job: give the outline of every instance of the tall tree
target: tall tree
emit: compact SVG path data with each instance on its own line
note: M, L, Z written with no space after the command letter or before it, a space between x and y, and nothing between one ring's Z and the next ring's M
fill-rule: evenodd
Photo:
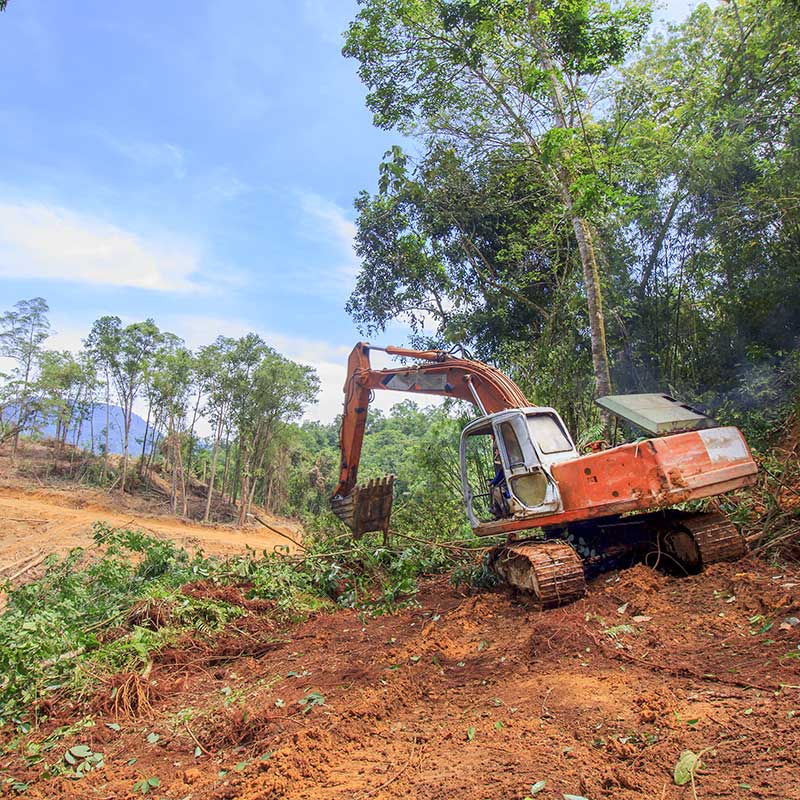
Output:
M237 345L235 339L220 336L212 344L201 348L196 359L197 380L207 395L207 413L214 430L208 485L203 520L208 522L210 514L217 469L217 463L221 438L232 398L233 382L233 355Z
M171 470L171 484L170 505L173 513L177 513L179 489L182 500L182 515L186 515L187 509L186 480L182 449L189 388L192 380L193 358L181 339L173 334L165 333L153 357L153 362L150 368L150 381L152 386L154 401L165 421L166 433L163 444L169 459Z
M607 394L611 388L596 241L593 235L592 214L599 200L609 189L602 176L596 148L597 132L590 115L597 78L622 61L638 44L648 27L652 12L646 2L626 2L617 8L590 0L361 0L361 9L348 31L344 54L360 60L359 74L370 90L367 100L377 126L462 142L470 150L521 145L537 168L538 177L552 188L573 231L582 266L590 329L593 367L597 394Z
M118 358L121 321L118 317L110 316L104 316L94 322L87 338L84 342L86 351L103 373L105 390L105 418L103 454L103 482L108 475L112 379L111 377L112 369Z
M16 421L13 442L13 453L17 451L20 432L24 428L31 411L28 401L32 376L44 341L50 334L50 325L47 315L50 309L47 303L41 296L27 300L23 300L16 303L13 310L5 312L0 318L0 354L13 359L17 364L14 375L16 387Z
M300 417L307 405L316 401L319 385L319 380L313 368L295 363L268 348L254 375L254 401L257 410L255 429L249 429L252 437L247 450L250 459L245 462L245 468L240 515L240 524L244 522L253 500L258 479L263 477L263 467L265 459L281 426Z
M741 0L712 7L701 5L688 19L653 39L639 59L626 66L612 86L614 101L608 120L608 135L625 155L614 168L622 190L632 199L619 223L627 249L616 255L618 273L631 273L616 289L626 331L625 363L618 366L621 388L638 390L666 384L719 407L731 393L759 371L780 394L787 361L798 344L800 296L800 51L795 44L800 36L800 8L781 0Z
M86 345L97 354L107 370L123 414L123 458L120 491L125 492L129 458L129 437L134 403L143 387L151 359L162 339L162 335L152 319L122 327L120 318L107 316L95 321Z
M77 427L82 411L80 407L81 399L93 381L93 375L86 370L91 368L89 364L77 358L68 351L43 351L40 362L40 372L37 383L43 394L43 411L46 420L54 420L56 425L55 434L54 463L65 447L68 434L73 424Z

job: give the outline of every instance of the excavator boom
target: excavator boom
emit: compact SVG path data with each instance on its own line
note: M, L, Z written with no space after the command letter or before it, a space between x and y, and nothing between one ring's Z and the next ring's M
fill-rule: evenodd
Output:
M349 356L340 440L341 458L339 481L331 502L332 510L358 535L372 530L388 534L393 495L392 475L357 485L359 461L370 399L374 390L391 390L451 397L472 402L482 414L462 430L460 457L465 506L472 529L478 536L511 535L540 527L551 542L519 542L493 549L492 564L496 572L514 586L533 592L545 605L568 602L584 592L584 567L648 549L690 571L716 561L737 558L744 552L744 541L738 531L720 515L680 513L670 507L691 500L714 496L752 484L758 471L742 433L733 427L719 427L713 420L666 395L651 394L610 396L597 401L617 416L660 436L580 455L555 409L533 406L511 380L491 366L438 351L418 351L387 346L385 353L417 360L415 365L378 370L371 369L369 345L359 342ZM487 481L486 469L469 460L468 453L494 453L494 479Z
M485 414L529 405L527 398L510 379L494 368L481 362L458 358L442 351L419 351L397 347L375 348L364 342L358 342L349 356L344 390L345 400L340 435L340 450L341 456L339 480L331 501L331 509L359 536L366 531L388 531L393 497L393 476L369 481L357 487L358 470L370 399L374 390L400 391L455 398L473 403ZM381 350L393 356L415 359L422 362L416 365L377 370L371 369L370 349Z
M391 390L455 398L473 403L485 414L513 408L521 408L530 405L522 391L506 376L498 370L481 362L454 357L442 351L418 351L396 347L376 348L360 341L349 355L344 394L344 410L340 432L340 447L341 457L339 482L334 492L334 497L347 497L357 483L358 468L371 393L376 390ZM380 350L395 356L418 359L425 362L417 365L377 370L371 368L369 353L371 349Z

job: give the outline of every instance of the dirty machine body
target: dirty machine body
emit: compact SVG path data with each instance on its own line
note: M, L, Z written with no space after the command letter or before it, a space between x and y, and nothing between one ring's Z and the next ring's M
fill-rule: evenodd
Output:
M626 395L601 398L597 402L616 417L652 435L647 438L581 455L555 409L531 406L513 381L489 365L439 352L386 347L388 353L421 361L416 366L373 370L368 357L371 346L360 342L351 353L345 390L345 406L340 436L341 454L340 479L331 502L332 509L358 536L368 531L389 531L394 479L390 476L357 485L357 472L369 400L376 388L454 397L472 402L482 415L463 429L460 442L460 468L465 511L476 536L507 536L507 543L492 549L489 560L496 574L510 585L534 595L545 606L561 605L583 596L587 574L640 560L685 572L697 572L710 563L740 558L746 550L742 534L719 514L680 512L673 507L687 501L719 495L751 484L758 471L743 435L736 427L722 426L700 413L664 394Z

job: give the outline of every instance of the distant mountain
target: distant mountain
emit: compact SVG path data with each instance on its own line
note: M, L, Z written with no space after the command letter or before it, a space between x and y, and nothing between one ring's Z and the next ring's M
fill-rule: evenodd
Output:
M87 416L81 426L80 438L77 444L82 448L88 450L92 449L92 438L94 442L94 451L98 453L105 442L106 404L97 404L91 419ZM124 417L121 407L110 405L109 410L109 453L123 454L124 446ZM146 424L144 419L134 413L132 416L129 437L129 452L135 454L141 451L141 445L145 432ZM45 438L55 437L56 427L55 422L36 424L36 433ZM74 421L67 438L69 444L73 443L77 432L78 422ZM6 414L13 419L13 409L7 409Z

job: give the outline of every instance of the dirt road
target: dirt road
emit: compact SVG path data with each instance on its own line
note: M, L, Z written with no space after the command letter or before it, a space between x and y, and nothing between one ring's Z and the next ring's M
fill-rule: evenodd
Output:
M47 489L29 490L11 487L0 487L0 570L36 553L65 552L74 547L90 545L92 525L99 520L114 526L136 527L167 537L189 549L200 547L209 554L228 554L245 551L246 545L259 551L265 549L271 551L276 545L294 547L291 541L280 534L284 533L296 540L301 534L299 527L287 520L272 518L267 520L277 533L262 527L238 530L230 526L205 525L182 521L171 516L150 515L137 508L126 509L112 508L101 492Z
M64 739L46 757L56 762L70 745L81 743L104 755L105 767L80 779L41 780L42 763L29 765L21 754L0 760L0 769L30 784L26 798L129 798L136 783L153 777L161 783L154 797L195 800L387 800L394 798L437 800L523 800L543 780L547 782L534 800L562 800L564 795L621 800L691 800L692 786L676 786L671 773L684 749L701 755L694 796L703 799L797 800L800 796L800 626L794 623L800 608L800 574L784 572L752 557L735 564L714 565L703 576L668 578L642 566L595 580L586 599L561 609L540 612L498 590L470 597L453 590L445 576L426 582L418 606L389 617L366 620L348 609L319 614L305 622L281 628L255 607L213 646L194 641L159 654L149 679L153 710L138 719L115 719L105 713L110 689L99 685L95 702L58 713L36 737L41 743L52 728L77 723L91 712L93 722ZM218 597L220 589L199 586L191 590ZM225 599L248 603L232 588Z

